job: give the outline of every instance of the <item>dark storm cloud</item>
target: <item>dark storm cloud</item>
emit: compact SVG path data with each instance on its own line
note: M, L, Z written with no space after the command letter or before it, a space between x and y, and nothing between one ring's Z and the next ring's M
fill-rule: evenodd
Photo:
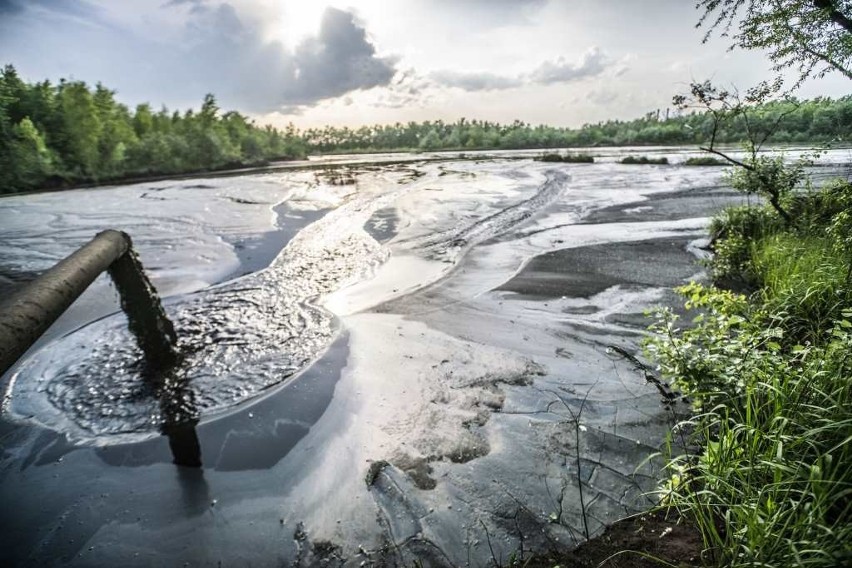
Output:
M99 14L99 10L94 6L89 3L82 0L0 0L0 14L12 15L21 14L26 10L35 9L39 9L58 14L81 17L92 17Z
M310 104L322 99L337 97L351 91L388 85L396 72L394 58L378 58L375 47L368 40L365 29L357 23L351 13L328 7L323 16L318 37L308 39L298 46L292 56L292 71L283 82L282 101L289 104Z
M21 5L17 2L13 0L0 0L0 15L5 14L14 14L19 12L23 9Z
M546 85L567 83L599 75L609 69L612 63L606 55L598 47L590 48L577 62L571 62L563 58L544 62L531 73L514 76L506 76L482 72L467 72L441 71L430 74L430 78L438 84L446 87L457 88L470 92L508 89L528 85Z
M159 5L165 10L181 10L179 16L185 23L183 36L174 40L139 34L134 30L104 20L99 9L81 0L0 0L0 63L14 63L27 77L29 68L42 70L32 79L41 79L46 72L52 80L72 76L92 83L100 81L116 89L124 99L183 106L200 101L205 93L214 93L223 105L254 112L304 109L324 100L360 90L389 84L396 73L396 59L378 55L363 26L348 12L331 8L324 13L318 34L289 49L279 42L265 40L264 23L245 18L231 3L214 0L163 0ZM133 62L131 73L127 62Z
M287 50L281 43L261 40L262 32L243 21L231 4L203 5L195 3L191 13L193 18L188 25L189 34L195 42L182 65L189 63L186 73L216 87L216 91L254 111L293 110L299 106L311 106L323 100L340 96L350 92L389 84L396 71L394 58L379 57L363 26L357 23L351 13L329 7L324 13L318 35L305 40L292 51Z

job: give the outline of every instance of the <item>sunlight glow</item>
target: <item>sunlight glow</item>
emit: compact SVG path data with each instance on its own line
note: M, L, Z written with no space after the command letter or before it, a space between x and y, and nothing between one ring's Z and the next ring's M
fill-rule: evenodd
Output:
M294 47L307 37L316 35L319 29L323 13L331 3L320 0L281 0L280 5L280 27L277 39L289 47Z

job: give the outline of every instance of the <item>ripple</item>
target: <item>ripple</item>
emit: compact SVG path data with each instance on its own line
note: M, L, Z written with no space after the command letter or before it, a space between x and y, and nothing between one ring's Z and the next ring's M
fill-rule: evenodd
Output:
M287 379L310 363L329 345L337 331L333 316L316 304L322 296L369 276L390 254L362 228L376 210L386 206L402 189L377 198L353 194L350 200L298 233L266 270L181 299L166 306L179 338L180 364L166 375L146 380L140 352L130 334L122 313L99 320L55 341L26 361L12 379L9 410L20 418L30 419L84 441L97 438L100 445L158 434L165 423L191 421L239 403Z

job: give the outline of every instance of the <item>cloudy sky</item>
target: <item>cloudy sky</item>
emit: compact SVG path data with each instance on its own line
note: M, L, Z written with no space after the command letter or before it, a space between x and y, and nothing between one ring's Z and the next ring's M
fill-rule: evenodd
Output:
M411 120L473 118L573 126L610 118L632 118L668 105L673 94L684 91L691 79L708 79L745 87L767 77L769 64L760 53L729 52L723 38L702 45L703 32L694 28L699 15L692 0L11 0L0 0L0 64L12 63L27 80L70 78L101 83L118 91L118 98L130 106L145 101L174 108L197 107L205 93L214 92L223 108L239 110L265 123L306 127L330 124L351 126ZM831 77L804 86L801 96L841 96L849 92L848 79Z

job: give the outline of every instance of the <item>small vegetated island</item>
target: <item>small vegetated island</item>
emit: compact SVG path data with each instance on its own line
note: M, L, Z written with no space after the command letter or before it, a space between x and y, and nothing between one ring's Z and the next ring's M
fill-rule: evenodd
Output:
M669 163L668 158L664 157L632 156L628 156L621 159L619 163L629 165L665 165Z

